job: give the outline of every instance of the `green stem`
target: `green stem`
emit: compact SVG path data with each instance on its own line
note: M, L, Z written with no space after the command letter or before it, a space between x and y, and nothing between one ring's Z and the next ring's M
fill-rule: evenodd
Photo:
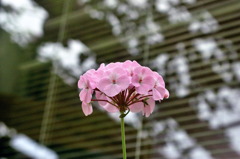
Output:
M122 145L123 159L127 159L126 150L125 134L125 130L124 119L123 112L122 114L121 112L122 116L120 116L121 120L121 133L122 141Z

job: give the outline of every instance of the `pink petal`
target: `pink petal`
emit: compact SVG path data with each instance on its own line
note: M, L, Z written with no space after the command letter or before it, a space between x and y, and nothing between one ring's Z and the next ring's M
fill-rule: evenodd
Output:
M143 110L144 106L142 102L138 102L140 103L136 103L129 106L130 111L135 113L139 112Z
M118 112L119 111L118 108L108 103L103 107L103 108L109 112L112 113Z
M84 102L89 103L91 101L92 95L93 90L89 89L84 89L80 92L79 97L80 95L80 100Z
M95 78L97 78L96 81L98 81L103 78L105 77L105 71L107 70L103 70L105 69L100 67L95 73Z
M143 112L143 116L144 115L147 117L151 116L150 115L153 111L155 107L155 101L151 98L150 97L147 101L147 104L149 105L144 105L144 108L142 114Z
M153 98L154 100L158 100L162 99L162 97L160 93L159 93L157 89L153 88L152 90Z
M129 76L133 76L134 72L134 70L135 68L140 66L136 61L132 61L128 60L124 62L122 66L128 71L128 74Z
M85 88L86 83L85 78L84 76L80 76L80 78L78 82L78 88L83 89L81 88Z
M122 67L122 63L118 62L114 63L110 63L105 67L109 70L113 69L117 67L121 68Z
M93 111L92 107L93 106L89 103L82 102L82 108L83 112L85 115L86 116L90 115Z
M165 83L161 75L160 76L157 72L153 72L154 77L156 85L157 86L165 87Z
M157 87L152 89L153 93L153 99L156 100L162 100L164 98L165 92L165 88L161 87Z
M104 70L105 68L105 64L103 63L99 65L101 66L97 69L100 70Z
M156 87L156 88L160 93L162 97L164 97L166 90L164 87Z
M137 93L145 95L147 95L149 90L150 90L150 89L149 85L143 84L138 87L136 87L136 89Z
M142 68L141 72L143 77L151 75L149 76L152 76L152 73L154 72L150 71L152 70L147 67L142 67Z
M142 94L147 95L149 90L153 88L154 84L154 82L153 77L149 76L148 76L144 78L141 82L139 86L136 86L135 84L136 90L139 94Z
M112 85L109 85L105 87L103 92L107 95L107 96L112 97L116 95L121 92L121 87L119 85L115 84L110 84Z
M116 84L120 86L122 90L124 90L128 88L130 83L130 78L129 80L128 76L123 76L119 77L116 81Z
M141 66L138 62L134 60L132 63L132 66L136 67Z
M103 100L107 100L107 98L102 92L96 91L96 94L95 95L97 99ZM101 106L105 106L107 103L108 102L102 101L98 101L99 105Z
M140 77L142 76L142 66L138 66L140 67L136 67L133 71L134 75L138 75L136 76Z
M113 72L111 73L116 74L118 75L118 77L122 75L126 75L127 73L125 70L119 67L117 67L112 70Z
M89 75L91 73L86 74L85 72L84 76L80 76L80 80L78 82L78 87L81 89L88 88L95 89L96 85L95 87L95 81L91 78L94 78Z
M97 85L97 88L103 92L104 92L105 88L111 85L112 85L112 81L108 78L104 78L102 79L101 79Z
M169 98L169 92L166 88L165 90L165 93L164 98Z
M139 87L140 85L139 81L140 79L138 75L134 75L132 78L132 82L131 80L132 85L136 86L134 87Z
M153 98L149 98L147 101L148 105L150 108L150 112L151 114L154 110L155 106L155 100L154 102Z
M147 117L149 117L151 113L150 111L150 107L146 106L145 106L142 112L143 115Z
M131 67L133 62L129 60L127 60L123 63L123 67L127 67L125 68Z
M149 86L150 90L152 87L153 89L154 83L155 85L154 80L152 76L148 76L144 78L143 77L142 84L150 85Z

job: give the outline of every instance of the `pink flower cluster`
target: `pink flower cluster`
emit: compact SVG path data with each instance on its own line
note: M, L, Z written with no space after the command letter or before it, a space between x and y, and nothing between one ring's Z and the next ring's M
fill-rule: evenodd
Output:
M130 61L128 60L122 63L122 62L111 63L105 66L105 64L101 64L97 70L93 69L89 70L84 74L80 78L78 82L78 87L82 89L79 95L82 102L82 110L86 116L90 115L93 111L91 103L94 101L98 101L99 105L109 112L120 112L122 113L131 111L132 112L140 112L147 117L153 112L155 105L155 101L159 101L169 97L169 93L165 86L164 80L158 73L153 71L147 67L142 66L135 61ZM93 94L95 94L95 98L93 98Z

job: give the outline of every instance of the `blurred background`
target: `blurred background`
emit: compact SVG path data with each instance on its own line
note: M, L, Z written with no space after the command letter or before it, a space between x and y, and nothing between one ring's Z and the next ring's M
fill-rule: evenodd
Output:
M43 159L122 159L120 127L118 114L109 114L102 110L95 103L93 114L87 117L83 115L78 95L77 80L87 69L96 68L102 63L130 60L134 60L160 73L166 82L166 86L170 92L170 98L157 105L153 114L148 118L144 118L139 114L129 114L126 119L126 131L127 153L129 159L240 159L240 153L240 35L240 0L235 0L69 0L0 0L0 159L26 159L30 158Z

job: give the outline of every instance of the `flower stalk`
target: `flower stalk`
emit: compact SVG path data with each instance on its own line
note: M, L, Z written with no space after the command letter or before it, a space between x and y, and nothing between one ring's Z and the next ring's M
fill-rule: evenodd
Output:
M124 117L127 115L122 112L120 116L121 122L121 133L122 143L122 147L123 159L127 159L126 149L126 145L125 132L125 128Z

